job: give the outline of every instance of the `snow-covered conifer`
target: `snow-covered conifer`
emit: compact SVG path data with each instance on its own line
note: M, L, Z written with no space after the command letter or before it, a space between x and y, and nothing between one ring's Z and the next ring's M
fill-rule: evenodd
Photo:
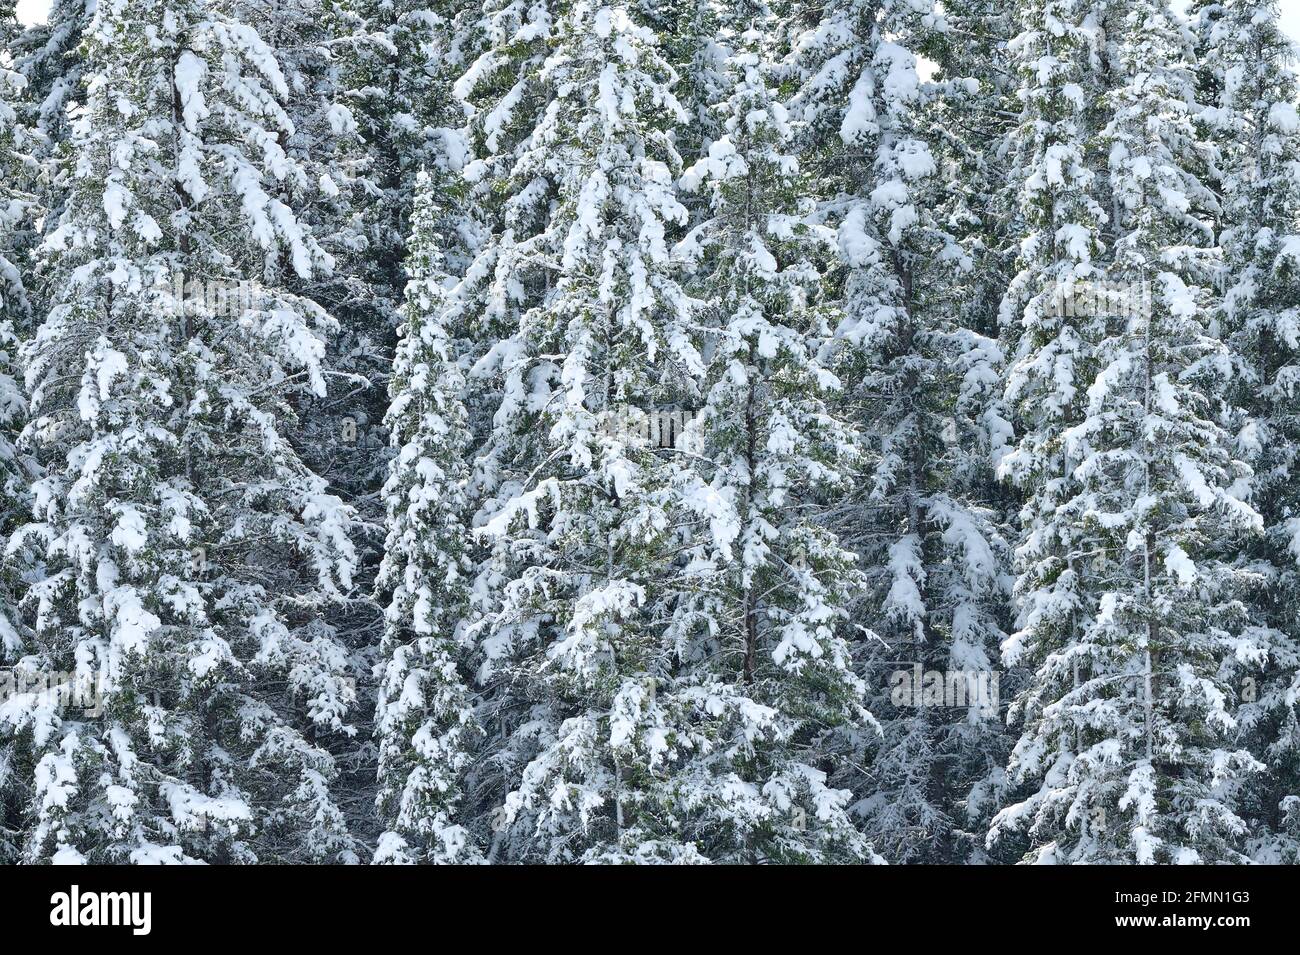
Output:
M774 11L762 2L744 2L722 16L718 40L727 54L724 97L715 109L720 134L680 179L683 190L708 197L700 221L678 247L694 268L693 292L704 304L699 313L708 341L704 400L693 426L701 442L688 506L704 524L683 574L689 586L676 625L693 630L692 682L713 700L715 746L696 755L690 775L709 858L729 862L825 862L876 858L849 811L852 792L829 782L839 762L827 747L832 735L871 736L876 732L843 630L851 629L848 608L860 581L853 557L822 519L827 502L844 493L858 450L854 428L834 413L841 384L820 358L821 347L841 320L841 312L824 294L825 269L834 235L816 220L811 181L796 155L793 122L783 102L777 73L782 51Z
M431 176L420 178L411 241L406 320L391 388L393 401L388 415L396 453L384 492L388 510L388 537L379 584L390 592L376 722L379 739L379 809L383 826L376 862L471 862L480 856L465 827L456 822L463 798L462 781L471 760L476 731L469 677L464 672L469 588L474 576L468 492L472 438L463 401L465 374L457 338L465 330L448 328L443 308L449 284L442 253L446 197L437 193Z
M828 352L844 385L840 406L860 431L864 454L851 491L837 499L829 514L846 545L858 552L866 584L853 604L853 617L869 634L857 640L859 665L871 690L871 708L882 721L883 738L851 741L842 763L860 801L855 806L878 849L897 862L960 857L979 848L969 834L985 805L968 812L961 807L976 779L997 775L999 723L995 701L944 708L894 684L898 673L958 674L991 691L1004 608L1006 551L997 511L985 505L994 456L1007 438L995 386L1000 352L987 313L980 329L967 317L977 312L975 261L969 231L970 197L942 193L936 155L978 164L932 125L976 79L961 77L922 86L914 50L943 36L948 25L929 3L852 3L829 12L799 38L796 56L802 80L795 104L809 125L807 158L817 173L821 213L835 229L836 291L843 313Z
M1004 647L1005 664L1063 669L1067 688L1077 682L1074 662L1059 655L1075 640L1078 619L1086 611L1072 529L1060 509L1077 491L1072 464L1062 452L1062 432L1078 422L1094 332L1092 318L1063 309L1059 304L1072 288L1100 279L1101 231L1106 222L1091 144L1097 132L1093 104L1100 94L1097 77L1100 61L1091 6L1074 0L1030 0L1016 6L1018 32L1008 45L1018 80L1021 118L1009 141L1009 181L1017 191L1016 212L1020 232L1015 273L1003 300L1001 320L1008 365L1005 402L1017 425L1016 442L1001 461L1001 474L1020 491L1023 500L1016 554L1017 632ZM1060 681L1061 673L1035 673L1026 692L1011 705L1007 717L1014 730L1024 707L1035 707L1036 680Z
M495 405L475 465L478 537L489 550L475 585L473 626L488 742L475 783L476 825L492 829L489 856L495 860L694 861L702 857L683 826L674 765L706 743L690 727L707 703L702 696L678 693L679 648L666 636L675 592L674 525L680 517L681 456L661 445L659 423L696 401L701 359L689 332L690 304L674 279L666 232L686 220L672 185L680 164L669 132L685 118L671 91L674 75L635 8L583 1L563 5L510 3L488 7L486 28L493 42L457 86L475 108L474 135L481 152L466 172L495 193L493 238L470 267L465 286L485 293L480 327L504 332L472 370L470 408Z
M1018 713L1025 727L1012 759L1012 771L1028 792L994 820L993 837L1014 829L1028 832L1031 857L1041 862L1242 862L1246 824L1240 814L1244 790L1261 766L1239 743L1236 690L1227 683L1230 662L1249 650L1239 570L1218 556L1218 544L1245 539L1261 519L1245 500L1249 474L1220 423L1229 354L1210 329L1205 282L1212 277L1214 197L1194 173L1201 165L1192 118L1191 78L1180 26L1163 4L1137 0L1108 10L1106 125L1098 137L1111 204L1111 247L1102 282L1056 298L1057 310L1088 322L1086 365L1072 367L1076 415L1054 436L1062 472L1037 486L1057 488L1050 523L1029 532L1053 543L1028 601L1023 629L1008 642L1008 655L1024 654L1036 667ZM1022 358L1017 383L1034 366ZM1055 574L1055 593L1043 585Z
M285 436L296 394L324 391L320 360L333 322L318 306L285 290L289 275L306 276L327 258L290 209L272 195L278 182L302 173L280 145L289 125L282 104L289 92L271 49L223 3L105 0L99 3L86 42L86 105L75 123L69 198L41 250L59 296L23 356L33 410L23 438L48 471L35 486L32 518L8 545L39 547L45 566L24 599L33 632L27 662L48 672L71 673L82 706L66 707L51 690L4 711L7 723L29 740L35 763L35 792L23 855L31 861L318 861L356 858L331 786L336 768L320 741L349 731L346 655L321 626L320 609L350 589L355 557L348 535L351 513L300 460Z
M26 81L12 69L6 54L21 31L14 15L13 2L0 3L0 535L7 536L22 519L33 473L25 456L14 445L26 416L26 400L22 391L18 356L20 335L29 331L31 313L21 261L30 203L13 185L23 181L25 143L15 106L23 92ZM30 766L23 763L22 754L12 739L0 728L0 862L15 862L19 853L24 804L31 792ZM0 568L0 666L11 666L21 654L24 644L16 606L20 593L20 563L10 561ZM6 706L8 689L0 688L0 707Z
M1300 862L1300 92L1276 0L41 0L45 22L19 25L14 0L0 1L0 862L751 863Z
M41 136L47 154L69 145L71 111L84 99L82 86L83 66L82 41L93 16L97 0L52 0L44 21L15 36L12 45L14 68L26 79L27 95L23 106L24 120L31 130Z
M1296 700L1300 687L1300 633L1294 609L1300 597L1300 316L1300 182L1295 159L1300 153L1300 124L1291 43L1280 30L1277 4L1267 0L1227 0L1201 6L1197 20L1198 62L1202 70L1202 121L1218 148L1217 191L1222 197L1220 241L1223 257L1216 324L1231 349L1234 375L1229 400L1235 411L1236 448L1252 465L1251 501L1263 518L1264 533L1243 548L1219 541L1225 559L1240 558L1252 575L1249 652L1240 654L1241 665L1232 682L1243 700L1238 716L1249 729L1253 753L1268 766L1268 775L1252 782L1250 795L1259 832L1256 851L1262 862L1300 860L1300 729Z

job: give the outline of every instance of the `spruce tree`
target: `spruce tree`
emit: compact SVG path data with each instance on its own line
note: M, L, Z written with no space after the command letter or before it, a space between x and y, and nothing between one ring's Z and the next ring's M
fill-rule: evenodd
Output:
M846 740L843 778L854 787L869 835L887 858L899 861L936 861L964 857L979 847L971 832L979 818L961 806L974 781L997 774L998 712L991 693L1005 601L1005 569L1009 548L1000 530L1001 516L985 503L994 457L1007 437L993 386L1000 354L987 313L981 329L957 304L976 299L975 253L969 238L969 197L947 199L940 187L938 157L958 148L943 139L934 122L966 88L964 76L945 86L921 84L914 49L935 45L946 26L928 4L866 2L830 10L797 40L801 83L795 102L808 123L807 150L820 186L822 215L834 226L839 265L833 277L843 313L829 350L844 388L841 406L861 432L863 459L849 493L836 498L829 514L844 542L858 553L865 581L851 614L868 631L858 638L858 665L871 689L871 708L882 720L882 739ZM952 707L899 685L900 674L919 684L914 667L961 681L963 702ZM967 684L991 698L966 703Z
M35 760L35 794L23 852L28 861L320 861L356 858L331 786L336 768L322 741L349 732L346 655L321 626L320 610L349 589L355 557L348 535L352 515L302 463L284 435L296 393L324 391L320 359L334 322L318 306L284 289L290 275L307 276L326 256L274 192L276 182L300 172L279 144L289 125L282 104L289 91L270 48L223 4L117 1L98 4L86 43L86 109L75 125L69 199L41 250L59 295L24 354L33 413L22 437L48 471L35 486L31 520L11 541L40 548L45 564L23 601L33 631L29 653L51 672L71 672L79 690L97 694L91 711L34 700L22 725Z
M40 138L48 155L68 145L72 112L84 101L83 75L84 61L82 43L96 7L96 0L51 0L45 20L15 36L11 46L15 70L22 75L28 87L23 107L25 124Z
M858 450L853 427L834 413L840 384L819 353L842 316L824 294L827 232L816 219L810 180L794 152L796 130L779 88L780 18L766 4L746 1L723 15L717 41L727 53L723 97L714 110L720 135L681 178L684 190L707 196L706 212L679 247L691 267L707 343L703 403L693 423L699 443L694 482L686 504L701 520L684 574L690 590L681 603L678 627L691 626L691 679L715 699L717 743L696 757L689 775L709 859L728 862L822 862L873 859L874 853L847 810L853 793L829 782L838 762L827 746L835 735L870 736L878 729L864 705L864 688L843 635L852 593L862 584L853 557L821 519L827 501L844 490Z
M1041 788L999 814L993 829L1028 827L1034 859L1076 862L1243 862L1243 794L1261 765L1240 745L1235 692L1225 676L1240 645L1245 618L1241 572L1216 554L1216 545L1246 538L1261 520L1242 497L1248 471L1219 422L1229 352L1211 332L1204 283L1212 277L1214 196L1195 175L1201 163L1191 115L1191 75L1179 25L1161 3L1132 2L1109 11L1111 84L1104 101L1110 119L1099 138L1112 210L1107 282L1060 302L1062 311L1084 314L1091 324L1090 374L1077 421L1059 435L1072 495L1055 509L1072 543L1065 572L1084 564L1062 643L1041 645L1033 625L1016 637L1041 659L1024 706L1025 729L1012 760L1020 780L1041 779Z
M52 0L45 21L16 32L9 45L14 69L23 79L23 93L14 104L30 143L24 150L27 159L18 179L41 211L33 219L31 236L25 237L23 248L25 256L39 240L35 227L42 223L47 231L56 225L69 191L68 170L73 118L84 102L83 64L84 56L83 39L95 10L92 0ZM34 314L47 312L53 291L38 274L29 281L27 292Z
M664 636L672 586L666 586L681 464L641 439L640 426L694 394L702 362L689 334L689 303L674 280L665 233L686 219L671 183L680 163L668 131L685 118L670 89L673 74L636 10L584 1L575 3L489 6L485 30L493 43L457 86L474 107L477 155L467 174L499 196L493 236L469 269L468 287L483 290L482 330L505 332L474 365L468 401L472 415L490 405L491 423L475 458L476 531L488 551L479 568L472 610L488 737L474 786L474 826L492 830L488 856L495 861L692 861L699 850L681 834L672 765L700 744L688 723L705 701L675 694L676 647Z
M1238 656L1242 664L1232 682L1242 702L1237 715L1249 732L1252 751L1268 768L1268 775L1251 783L1256 853L1261 861L1297 861L1300 844L1300 801L1296 797L1300 768L1300 733L1295 700L1300 681L1300 634L1293 611L1300 594L1300 481L1296 480L1300 459L1300 328L1296 318L1300 297L1295 276L1300 265L1300 187L1293 168L1300 141L1292 44L1280 30L1277 5L1266 0L1230 0L1202 7L1196 21L1201 82L1202 123L1219 152L1215 185L1222 198L1220 242L1223 258L1215 321L1232 354L1233 376L1229 396L1236 447L1251 463L1250 499L1263 519L1263 533L1243 549L1221 541L1224 560L1237 559L1254 581L1249 601L1251 628Z
M1017 6L1019 32L1009 44L1020 83L1021 118L1011 140L1011 181L1018 189L1019 219L1024 230L1014 275L1002 304L1003 335L1010 364L1006 385L1006 405L1015 415L1017 442L1001 462L1000 473L1023 494L1016 560L1017 629L1003 645L1003 661L1031 669L1029 684L1008 709L1008 720L1013 727L1037 722L1045 711L1069 726L1071 750L1063 755L1023 737L1010 763L1012 782L1057 779L1071 765L1089 715L1086 707L1069 705L1083 678L1082 666L1095 650L1079 640L1080 623L1096 606L1084 579L1086 555L1066 510L1079 491L1074 460L1064 446L1064 434L1082 419L1082 401L1091 370L1091 348L1098 335L1095 318L1085 311L1063 308L1064 300L1102 278L1103 230L1108 218L1102 206L1095 147L1100 60L1090 5L1069 0L1028 0ZM1074 798L1067 793L1059 804L1044 806L1056 815L1041 825L1036 804L1023 817L1003 810L987 842L993 847L1019 821L1033 841L1055 848L1053 821L1066 816L1082 826L1084 817L1069 812ZM1049 804L1051 792L1044 788L1038 800Z
M24 92L25 80L11 68L5 54L21 31L15 17L13 3L0 3L0 532L6 539L23 516L33 475L30 459L16 447L16 439L26 417L26 400L22 391L19 358L20 336L30 331L31 312L22 261L32 202L13 185L27 178L23 173L28 145L15 106ZM13 863L19 856L23 807L31 792L30 768L9 732L10 709L16 703L8 696L18 688L0 685L0 863ZM19 661L26 642L16 605L21 593L21 560L9 559L0 570L0 666L11 666Z
M390 863L475 861L480 855L465 827L457 822L463 799L463 779L472 760L477 734L471 689L472 674L466 674L469 589L474 576L473 543L469 525L469 458L472 440L463 399L465 376L460 344L466 330L447 327L444 309L450 282L442 254L448 194L440 194L432 175L420 177L411 239L406 321L391 388L393 399L388 418L396 453L384 491L388 512L388 536L379 584L389 592L376 722L380 748L378 808L384 827L375 861Z

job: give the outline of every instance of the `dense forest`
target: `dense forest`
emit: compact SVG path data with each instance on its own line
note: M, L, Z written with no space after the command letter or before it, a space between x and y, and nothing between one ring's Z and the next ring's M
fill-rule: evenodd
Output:
M1300 128L1292 49L1268 0L953 0L55 0L44 24L25 25L0 3L0 863L1300 863Z

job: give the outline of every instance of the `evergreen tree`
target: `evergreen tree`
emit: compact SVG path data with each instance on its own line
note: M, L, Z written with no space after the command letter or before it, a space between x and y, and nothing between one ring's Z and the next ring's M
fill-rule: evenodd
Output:
M1021 118L1011 140L1011 182L1018 190L1019 221L1023 229L1015 273L1002 303L1002 319L1010 364L1006 392L1007 407L1015 413L1019 440L1002 461L1000 472L1023 494L1016 560L1017 631L1003 644L1003 662L1033 668L1030 684L1007 711L1010 724L1032 719L1079 684L1078 656L1066 653L1076 641L1078 621L1089 610L1087 589L1080 583L1082 559L1064 507L1078 491L1073 462L1064 454L1063 434L1081 419L1081 400L1094 332L1092 317L1059 307L1069 292L1100 279L1101 231L1107 219L1101 205L1091 141L1096 133L1091 101L1098 96L1099 55L1090 5L1067 0L1030 0L1017 6L1019 30L1009 47L1020 83ZM1018 748L1010 774L1015 781L1056 770L1056 764L1027 744ZM1062 706L1060 718L1085 723L1086 711ZM1004 811L988 841L992 847L1007 829Z
M724 97L716 108L720 135L682 177L682 187L708 195L708 214L680 246L693 268L707 338L704 400L695 422L701 448L688 506L706 520L684 572L691 589L678 614L693 636L691 679L714 699L717 743L697 755L687 776L708 842L699 841L709 859L728 862L827 862L876 858L848 811L852 793L827 782L837 763L827 746L834 734L863 737L879 729L863 704L865 690L843 635L852 593L862 584L851 554L821 519L826 501L845 488L857 450L853 426L835 416L834 401L841 384L818 356L841 314L823 295L826 231L815 218L809 179L793 151L795 131L775 77L780 56L778 16L763 3L746 1L727 13L718 37L727 53Z
M380 840L376 862L466 862L479 857L458 817L465 773L472 759L476 732L469 675L465 674L467 613L474 570L469 522L469 454L472 438L463 401L465 373L455 332L444 324L443 309L449 284L442 253L445 197L437 195L432 176L421 177L411 242L410 283L407 290L407 318L391 388L394 401L388 415L396 452L384 493L388 508L388 536L379 584L390 591L377 721L379 740L379 811L386 830Z
M14 0L0 6L0 862L668 863L1223 863L1300 861L1300 162L1300 91L1277 0L734 0L50 0L46 23L20 25Z
M16 350L17 336L28 324L31 312L22 262L22 238L32 211L32 200L17 187L25 180L26 152L30 145L26 132L20 124L17 105L27 83L11 66L4 54L21 32L14 15L14 3L0 3L0 343L0 468L6 476L3 482L3 500L12 501L26 491L16 470L16 456L12 443L15 422L22 418L25 402L17 383ZM0 644L12 650L12 639L3 634ZM0 634L4 633L5 622L0 622ZM8 616L0 610L0 621Z
M41 237L34 232L41 223L47 231L56 225L69 191L67 172L71 164L70 155L72 120L84 102L83 65L83 38L94 12L94 0L52 0L46 20L15 33L10 46L14 70L24 79L23 95L14 103L30 144L24 149L26 160L18 178L40 212L32 217L31 234L23 237L20 254L26 259ZM27 293L34 314L43 314L48 310L53 291L38 273L28 283Z
M855 491L836 499L831 517L847 545L859 553L866 583L853 608L853 618L869 628L869 639L859 641L859 664L872 691L871 709L883 718L883 739L850 741L842 765L861 767L850 779L860 798L857 808L878 848L897 861L935 861L962 857L978 845L966 831L983 807L967 813L961 805L976 780L997 774L998 721L992 681L1005 595L1006 544L999 529L1000 517L981 500L1006 431L992 387L1000 357L997 343L954 308L965 299L975 260L957 226L967 207L958 200L946 220L934 149L948 146L930 124L949 92L938 86L921 87L913 51L948 28L926 3L865 2L831 10L801 37L797 54L803 80L796 102L810 125L809 155L816 160L824 214L835 226L840 263L836 292L845 313L834 334L835 371L845 383L843 406L862 433L865 457ZM951 674L962 683L962 703L951 708L899 684L898 674L913 678L915 664L924 673ZM980 705L966 706L966 682L991 696Z
M483 151L468 172L503 194L495 237L469 272L487 294L486 326L516 327L475 364L470 414L486 394L500 394L475 465L479 536L491 549L480 569L473 608L489 739L475 777L476 798L495 830L489 856L495 860L705 861L705 846L689 820L704 813L694 786L682 786L677 766L712 748L725 718L735 720L743 700L724 686L703 688L689 679L674 617L680 498L690 476L681 455L661 443L663 420L698 403L703 364L691 334L692 304L678 286L665 235L687 217L671 186L680 165L670 133L685 117L670 89L674 77L647 28L626 7L579 2L558 10L510 5L490 12L488 29L495 42L462 83L476 100L475 130Z
M388 457L383 415L397 327L402 284L376 240L383 235L383 217L375 215L371 169L379 158L374 146L365 140L351 83L351 56L366 26L333 0L242 0L235 9L240 20L256 29L279 63L288 93L283 105L288 120L282 144L296 171L277 180L273 195L292 210L327 255L309 275L286 274L285 289L316 303L339 323L321 365L330 390L323 396L306 394L295 400L296 420L286 433L306 465L357 513L352 535L358 550L354 590L346 600L334 602L323 613L322 629L349 653L348 671L358 688L357 735L336 739L330 748L343 773L339 781L342 805L354 833L370 841L378 835L373 809L376 760L370 716L375 698L371 679L383 630L383 612L371 594L383 552L383 507L381 495Z
M1056 593L1031 593L1025 629L1010 642L1010 653L1027 653L1037 666L1021 708L1025 727L1011 763L1019 781L1042 787L1000 812L992 830L1027 829L1037 861L1150 863L1240 861L1246 824L1239 814L1243 788L1260 765L1238 745L1235 690L1226 683L1226 668L1239 645L1243 615L1238 571L1218 558L1212 545L1251 533L1260 518L1242 498L1241 482L1248 474L1219 424L1227 350L1210 332L1202 283L1211 274L1213 196L1197 178L1191 87L1179 26L1164 5L1136 0L1108 11L1110 84L1104 100L1110 120L1099 136L1113 212L1107 281L1056 298L1057 311L1086 319L1089 382L1055 440L1064 461L1062 477L1046 484L1066 491L1054 501L1052 536L1069 548L1041 573L1056 573Z
M682 156L706 155L709 144L721 136L717 106L726 96L728 89L726 59L728 51L719 39L719 31L731 13L712 0L662 0L646 6L648 25L655 30L666 59L671 63L677 76L673 89L676 98L686 113L688 120L672 132L675 147ZM695 211L697 197L685 193L680 197L688 209ZM699 215L707 215L707 209L700 208Z
M1293 170L1300 139L1292 45L1280 30L1277 5L1266 0L1231 0L1202 7L1197 22L1203 123L1219 151L1217 189L1222 198L1220 243L1223 251L1222 297L1214 319L1230 349L1235 371L1230 401L1235 410L1235 446L1252 465L1251 500L1263 518L1264 533L1242 550L1223 540L1224 560L1238 559L1253 579L1249 635L1236 656L1244 663L1234 681L1243 701L1237 716L1249 730L1253 753L1269 767L1268 778L1252 781L1250 797L1258 831L1256 850L1261 861L1296 861L1300 850L1300 732L1295 703L1300 684L1300 634L1293 611L1300 594L1300 479L1300 326L1297 322L1300 291L1296 278L1300 262L1300 185Z
M345 719L353 694L345 675L346 656L320 624L320 609L349 589L355 558L348 536L351 514L304 466L284 435L297 391L322 392L321 357L333 321L316 305L284 289L290 275L305 277L327 256L273 192L275 182L301 173L279 144L290 126L282 105L289 91L270 48L223 4L111 0L98 4L86 43L86 108L75 126L70 198L42 250L59 295L24 355L33 413L23 437L48 471L34 489L33 517L9 545L39 546L45 566L23 601L33 629L29 653L46 671L72 673L78 690L98 694L91 711L62 707L51 696L31 701L18 726L33 751L36 789L23 852L28 861L317 861L355 858L354 844L330 788L336 767L321 741L351 731Z
M922 111L939 171L931 180L935 217L961 254L940 256L941 268L927 280L943 290L931 300L943 316L938 324L967 336L964 345L950 352L962 379L947 381L956 430L944 419L945 442L954 464L941 480L948 493L978 515L998 569L985 579L984 634L990 639L1010 622L1011 553L1019 494L1012 486L998 480L997 470L1013 436L1002 387L1007 362L1002 340L1001 304L1012 278L1023 227L1015 184L1009 181L1010 145L1019 112L1009 44L1016 31L1014 5L988 0L957 0L943 4L942 14L920 48L937 62L934 88ZM983 834L1006 793L1005 766L1013 740L1006 725L1004 703L1016 694L1023 674L1014 667L1003 670L988 688L989 702L997 706L997 717L982 719L956 736L958 759L943 767L960 810L963 833ZM978 836L965 859L985 862ZM995 666L1001 654L989 643L989 662Z
M9 65L4 53L21 31L14 15L14 3L0 3L0 533L6 537L22 518L33 475L29 459L15 447L17 434L25 419L26 408L18 362L19 336L30 330L30 308L20 256L31 202L12 185L23 180L25 135L18 122L17 103L26 83ZM0 863L15 862L20 848L22 809L31 792L30 768L6 731L11 689L0 684ZM17 563L9 561L0 573L0 666L16 663L24 644L16 603L21 593Z
M344 91L366 149L365 165L358 171L370 223L364 255L388 287L400 294L405 284L406 246L418 174L425 169L457 174L467 159L464 106L449 91L476 56L481 38L478 5L459 0L349 0L334 12L341 22L336 32L345 45ZM466 265L452 257L447 264L458 274Z
M83 82L84 58L82 46L86 31L94 14L97 0L52 0L45 20L15 36L12 43L14 66L27 82L27 93L23 103L25 124L40 138L48 155L69 144L71 116L84 100Z
M309 465L325 478L377 529L383 509L377 504L387 462L383 418L387 377L391 370L403 286L400 249L388 246L389 210L372 178L374 167L385 162L388 143L366 140L358 111L365 105L353 89L351 50L364 43L367 24L330 0L241 0L238 17L259 31L283 71L288 92L284 107L289 123L283 145L298 171L277 181L276 197L293 208L328 256L327 267L315 269L309 277L293 277L293 290L317 303L340 322L333 349L326 355L325 374L333 382L330 396L303 405L299 441ZM373 642L378 624L376 608L358 605L344 618L330 620L341 628L360 627L359 642ZM376 533L367 549L364 574L372 577L381 539ZM410 209L410 188L398 200Z

